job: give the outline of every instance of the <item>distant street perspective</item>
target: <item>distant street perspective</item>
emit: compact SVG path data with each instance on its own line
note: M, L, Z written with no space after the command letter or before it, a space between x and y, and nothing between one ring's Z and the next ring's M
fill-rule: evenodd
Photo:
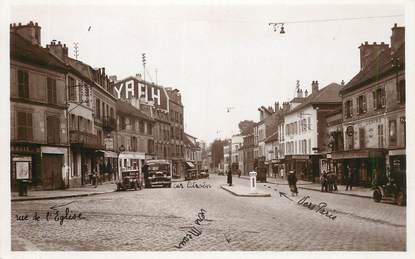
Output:
M10 175L12 251L407 251L407 154L405 49L406 5L256 5L146 5L138 6L89 5L85 6L14 6L9 27L10 43Z
M271 197L245 197L237 196L221 188L226 182L226 176L211 175L209 179L187 182L174 182L172 188L157 188L138 191L115 192L93 196L51 200L21 201L12 203L12 250L105 251L230 251L237 250L250 251L254 250L267 251L312 251L337 250L360 251L364 250L405 251L406 216L405 208L388 203L375 203L369 198L327 193L303 189L300 187L312 187L311 183L300 183L298 197L291 197L286 181L275 181L275 183L258 183L256 191L271 194ZM65 208L69 208L73 213L82 213L83 220L64 220L62 225L54 219L54 210L49 208L55 205L65 205L54 209L64 214ZM306 202L318 204L324 201L330 214L337 216L334 220L298 203L303 197L309 197ZM249 179L233 176L233 188L248 189ZM178 249L186 234L195 226L201 233L197 236L193 236ZM15 215L29 214L30 221L17 221ZM35 221L31 218L36 211L41 217L40 221ZM109 191L114 185L108 184L98 187ZM200 210L204 210L202 220L196 224ZM49 211L53 213L48 222L45 215ZM278 193L283 191L292 201ZM205 188L195 188L197 184Z

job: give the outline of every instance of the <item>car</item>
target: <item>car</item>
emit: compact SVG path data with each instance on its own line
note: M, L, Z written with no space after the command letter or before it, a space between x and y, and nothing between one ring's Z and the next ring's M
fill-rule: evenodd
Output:
M121 172L121 179L116 182L117 187L117 191L125 190L130 189L139 190L137 189L142 189L142 183L139 170L135 169L136 170L126 170Z
M208 170L202 170L199 174L199 178L209 178L209 175Z

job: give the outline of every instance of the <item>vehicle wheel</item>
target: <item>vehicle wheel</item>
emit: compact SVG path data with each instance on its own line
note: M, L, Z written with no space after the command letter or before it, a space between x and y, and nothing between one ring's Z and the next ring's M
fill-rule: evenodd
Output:
M373 193L373 198L375 202L380 202L382 198L382 195L380 191L379 190L375 190Z
M399 192L395 198L395 203L400 206L404 206L406 203L406 198L403 192Z

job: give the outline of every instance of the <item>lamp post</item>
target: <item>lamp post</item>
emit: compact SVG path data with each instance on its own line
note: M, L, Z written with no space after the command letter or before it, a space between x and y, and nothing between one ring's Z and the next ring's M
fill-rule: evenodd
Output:
M123 163L120 163L120 158L119 158L121 154L121 153L125 151L125 148L122 144L119 148L118 156L117 161L117 166L118 176L117 174L118 180L121 173L121 164Z

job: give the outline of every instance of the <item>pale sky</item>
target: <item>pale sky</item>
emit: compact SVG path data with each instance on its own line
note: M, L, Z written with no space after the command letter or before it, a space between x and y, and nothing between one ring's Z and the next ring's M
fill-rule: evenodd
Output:
M294 96L296 80L300 80L302 90L311 89L311 81L318 80L321 87L333 82L349 81L359 70L359 45L364 41L390 43L391 29L394 23L405 25L403 17L326 22L289 23L294 21L397 15L405 14L403 6L393 5L327 5L207 6L106 6L18 6L11 9L11 22L28 23L31 19L42 27L42 47L54 39L69 45L69 53L73 58L73 42L79 42L79 59L93 67L106 67L106 72L121 79L142 72L141 53L147 53L147 70L155 83L157 77L154 69L158 70L158 83L166 87L174 87L180 89L185 110L185 132L210 143L217 137L225 138L238 131L238 122L245 119L259 121L258 107L273 105L277 101L281 102L290 100ZM275 33L267 22L286 22L284 34ZM225 111L228 106L234 107L229 114Z

